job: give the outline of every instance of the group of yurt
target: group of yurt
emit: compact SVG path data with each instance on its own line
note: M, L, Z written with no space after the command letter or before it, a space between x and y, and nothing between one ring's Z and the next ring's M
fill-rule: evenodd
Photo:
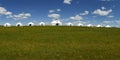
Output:
M4 27L10 27L12 25L10 23L6 23L5 22ZM27 26L34 26L35 24L33 22L29 22ZM16 23L17 28L18 27L23 26L23 24L19 22L20 23ZM45 26L45 23L44 22L40 22L39 25L41 26Z
M61 26L62 24L62 22L57 20L53 20L50 24L53 26ZM4 27L10 27L12 25L10 23L6 23L5 22ZM19 27L24 25L23 24L19 22L15 24L17 25L15 26ZM27 26L34 26L36 25L32 22L29 22ZM45 26L46 25L45 22L41 22L40 21L39 26Z
M54 20L50 23L51 25L52 26L62 26L62 22L58 20ZM10 27L12 25L10 23L6 23L5 22L4 27ZM34 26L36 25L32 22L29 22L27 26ZM45 26L46 25L45 22L41 22L40 21L39 26ZM16 23L17 28L18 27L23 26L22 23L18 22L20 23ZM73 26L73 23L69 22L65 24L67 25L65 26ZM77 26L83 26L83 24L79 23L78 22ZM88 24L87 27L92 27L93 25L92 24ZM102 25L98 25L95 27L102 27ZM105 27L112 27L110 25L106 25Z

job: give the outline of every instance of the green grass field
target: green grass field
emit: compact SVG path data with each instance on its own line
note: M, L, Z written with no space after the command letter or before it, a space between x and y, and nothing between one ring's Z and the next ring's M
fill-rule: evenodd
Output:
M118 28L97 28L79 27L50 27L45 26L47 27L0 27L0 60L120 60L120 29Z

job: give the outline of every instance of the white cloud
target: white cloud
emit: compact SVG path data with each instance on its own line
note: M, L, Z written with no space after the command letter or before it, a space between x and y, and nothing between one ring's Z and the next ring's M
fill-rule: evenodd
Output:
M10 11L9 11L3 7L0 7L0 15L5 15L7 19L8 18L13 18L15 20L26 19L32 15L29 13L23 13L16 15L15 15Z
M62 11L60 10L62 9L57 9L58 12Z
M120 25L120 20L116 20L115 22Z
M109 15L112 11L112 9L108 10L104 10L98 9L94 11L93 14L96 14L101 16L105 16Z
M112 23L114 21L110 21L106 20L104 21L103 22L103 23L108 24Z
M84 13L80 13L80 15L88 15L89 13L89 11L84 11Z
M54 14L49 14L48 17L55 19L59 19L60 18L60 14L52 13Z
M49 13L60 12L61 10L62 9L58 9L54 10L49 10Z
M111 16L106 16L109 18L113 18L115 16L109 15Z
M64 0L64 3L67 4L71 4L72 0Z
M11 15L6 17L9 18L13 18L15 20L21 20L26 19L32 15L29 13L21 13L17 15Z
M99 1L109 2L114 0L101 0Z
M55 10L49 10L49 13L51 13L55 12Z
M107 9L106 8L102 6L101 9L103 10Z
M70 17L70 19L75 20L82 20L83 18L79 15L74 16Z
M11 15L12 13L13 12L7 11L4 7L0 7L0 15Z

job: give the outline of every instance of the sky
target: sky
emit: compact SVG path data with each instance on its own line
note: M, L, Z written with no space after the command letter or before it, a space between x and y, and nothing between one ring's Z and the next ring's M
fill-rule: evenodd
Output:
M104 26L109 25L113 27L120 27L120 8L119 3L120 5L120 0L0 0L0 25L4 25L5 23L9 23L13 25L14 25L19 22L20 22L24 25L26 25L30 22L32 22L36 24L36 25L40 23L40 22L44 22L49 25L53 20L58 20L62 22L63 24L64 25L68 23L73 23L75 25L79 24L79 23L84 25L88 25L90 24L95 26L100 25Z

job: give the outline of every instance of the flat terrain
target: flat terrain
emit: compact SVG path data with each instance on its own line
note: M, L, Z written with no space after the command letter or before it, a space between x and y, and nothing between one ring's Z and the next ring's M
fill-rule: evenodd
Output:
M120 29L118 28L97 28L79 27L50 27L45 26L47 27L0 27L0 60L120 60Z

